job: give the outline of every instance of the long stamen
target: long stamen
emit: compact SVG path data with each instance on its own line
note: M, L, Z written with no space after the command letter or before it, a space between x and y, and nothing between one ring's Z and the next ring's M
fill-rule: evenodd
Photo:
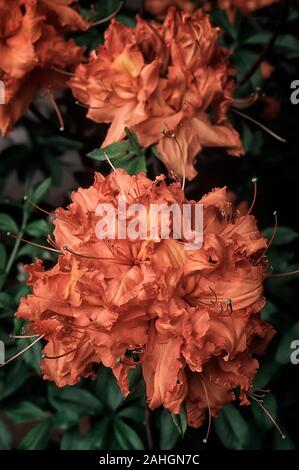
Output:
M253 177L252 182L254 186L254 193L252 202L250 207L247 213L247 216L251 214L251 212L253 209L255 205L257 196L257 183L258 179Z
M74 77L75 75L74 73L63 70L58 68L59 67L53 66L52 65L51 69L59 73L67 76Z
M282 439L286 439L286 436L281 429L278 424L267 409L261 402L261 401L256 398L251 394L248 393L248 396L252 398L261 408L265 413L276 428L280 434Z
M109 164L115 173L119 174L117 170L111 161L107 153L107 152L104 151L104 155Z
M213 307L218 304L218 298L216 293L212 287L210 285L209 288L215 297L215 302L211 300L212 305Z
M118 264L125 264L127 265L129 263L123 263L120 261L116 260L112 258L97 257L93 256L85 255L77 253L70 249L66 246L64 246L62 250L67 251L76 256L88 259L92 259L96 260L105 261L114 262Z
M24 196L24 201L27 202L36 209L48 215L48 216L52 215L51 213L40 207L31 200L28 196Z
M261 123L255 120L255 119L248 115L234 108L230 108L232 112L239 115L245 119L246 119L251 122L252 122L274 138L278 140L283 143L287 143L286 139L283 138L278 135Z
M64 127L65 129L63 118L60 110L55 100L53 93L48 89L46 92L46 94L50 101L52 105L57 116L58 121L60 126L60 131L64 131Z
M113 164L106 151L104 151L104 155L107 161L115 173L120 177L122 176L120 174L114 165ZM131 194L131 188L127 182L125 182L126 185L128 189L128 193L134 200L136 197L136 193L135 196Z
M205 438L204 438L202 442L205 444L207 444L211 428L212 415L211 412L210 402L206 387L202 378L201 381L204 391L207 400L208 414L208 427Z
M32 347L46 335L44 334L38 337L38 338L25 348L21 351L16 354L2 364L0 364L0 367L2 367L6 365L14 360L23 354L29 349Z
M102 109L102 107L94 107L87 105L84 104L77 100L75 103L77 105L81 107L86 109L97 110Z
M275 224L273 232L270 240L267 247L266 252L269 249L273 242L275 238L277 231L278 227L278 223L277 212L276 210L273 214L275 218Z
M60 355L56 356L49 356L45 354L42 355L42 359L53 359L53 360L61 358L66 356L76 351L79 348L74 348L74 349L70 351Z
M38 334L32 335L12 335L11 333L10 338L13 339L28 339L35 338L39 336Z
M18 240L33 246L56 253L63 254L62 252L56 249L45 246L34 242L32 242L21 237L16 236L12 234L10 233L12 232L7 232L6 235L16 240Z
M111 14L106 17L95 22L90 24L90 27L94 27L102 24L109 21L115 17L119 12L123 6L124 2L122 2L124 1L120 2L118 6Z
M275 238L277 231L278 227L278 223L277 212L276 210L273 214L275 218L275 224L273 232L268 244L266 248L258 259L256 263L256 265L259 264L259 263L266 254L269 249L271 246Z
M284 273L271 274L271 275L267 277L269 278L273 278L274 276L274 278L291 276L294 275L299 274L299 269L297 270L296 270Z
M238 107L245 108L252 106L261 96L261 88L259 87L257 87L254 93L252 93L249 97L245 98L237 99L238 98L233 99L233 105Z

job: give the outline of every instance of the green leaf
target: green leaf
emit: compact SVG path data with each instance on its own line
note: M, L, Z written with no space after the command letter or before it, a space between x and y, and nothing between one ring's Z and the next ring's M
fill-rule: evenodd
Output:
M12 441L12 437L6 426L2 420L0 420L0 450L10 450L11 448Z
M17 234L19 230L17 225L13 219L9 215L2 213L0 213L0 229L6 232L10 232L14 234Z
M7 257L6 253L6 249L4 245L2 244L0 244L0 269L4 269L6 266Z
M11 395L18 389L22 386L27 379L29 374L27 368L24 368L24 363L21 361L17 361L12 367L4 372L0 368L1 372L0 379L0 401L7 397Z
M39 237L44 236L48 234L50 230L50 226L48 222L44 219L40 219L32 222L27 225L26 229L26 233L33 237Z
M131 405L133 406L128 406L124 408L118 413L118 417L132 420L133 421L140 423L144 423L145 413L143 408L137 405Z
M275 234L275 237L272 243L273 246L281 246L289 244L293 242L298 239L299 235L296 231L289 227L283 226L279 226ZM271 239L274 229L274 227L269 227L263 231L264 238Z
M17 449L24 450L42 450L46 448L51 436L51 432L53 428L53 420L49 419L45 421L38 424L32 428L22 440Z
M242 44L251 45L263 45L267 44L272 36L272 33L265 31L264 32L260 32L249 36L243 41L242 40Z
M146 172L145 151L139 144L136 135L127 128L125 130L127 138L128 139L121 142L114 143L103 149L99 148L92 151L87 156L98 161L104 162L107 161L107 156L113 165L117 168L123 168L131 175L137 174L141 172Z
M99 369L97 376L96 389L95 393L98 398L107 406L113 411L116 411L120 405L124 403L124 398L120 391L119 387L111 370L103 366L102 365Z
M171 414L173 421L176 426L178 430L181 435L184 435L187 429L188 424L187 419L187 417L186 408L184 404L182 406L181 413L179 414Z
M9 295L5 292L0 292L0 308L4 308L6 309L10 307L12 303L12 301Z
M262 319L270 323L272 323L277 316L277 315L279 312L279 310L276 305L271 302L272 301L267 300L265 307L261 310Z
M31 197L34 203L38 203L44 198L48 191L51 186L52 182L51 178L48 178L43 181L35 188Z
M99 148L95 149L86 155L89 157L96 160L105 162L107 159L105 155L105 153L107 154L110 160L118 160L125 157L130 151L130 146L129 142L125 141L121 141L123 142L118 142L110 145L107 147L103 149Z
M234 26L229 19L228 16L224 10L216 9L215 9L212 14L213 19L213 23L220 27L233 39L237 39L238 32L236 28Z
M108 447L104 445L107 440L108 431L110 424L110 418L105 417L90 430L85 436L81 436L77 427L74 427L63 434L61 445L61 450L98 450Z
M262 388L266 387L279 370L279 366L276 362L271 359L267 361L263 360L257 373L254 379L254 390L262 389Z
M16 423L21 423L31 421L35 421L42 420L47 418L48 414L37 406L32 403L28 401L22 401L10 408L4 408L3 410L7 416L8 416Z
M290 59L294 59L299 57L299 42L298 38L290 34L285 34L283 35L279 35L276 40L275 43L274 50L283 55L285 58Z
M180 433L177 427L174 423L173 419L170 412L164 408L161 413L159 418L160 426L160 450L170 450L174 448L178 441L180 437Z
M103 407L101 402L88 391L84 389L77 387L66 387L62 389L57 389L54 385L50 384L49 387L49 400L52 406L58 411L66 409L71 410L75 412L80 416L98 414L102 413Z
M42 347L40 342L37 342L36 344L29 349L21 356L23 361L31 368L33 368L38 375L40 375L40 364L42 353ZM29 339L25 339L21 341L23 342L18 342L18 351L20 351L31 344L34 340Z
M248 424L234 405L226 405L222 410L220 415L215 418L215 429L217 434L219 438L223 444L227 449L239 450L246 449L250 441L250 429Z
M142 441L135 430L129 426L123 421L119 419L116 419L114 428L116 439L120 446L124 450L144 450L144 445Z
M79 416L78 412L75 411L71 409L69 409L63 408L65 409L61 409L55 413L54 418L55 426L59 427L61 429L65 430L70 428L74 426L78 422Z
M275 429L274 431L274 442L273 449L276 450L296 450L296 448L295 444L291 438L286 433L286 438L284 439L283 440L281 436Z
M263 409L259 406L257 402L253 401L252 404L252 412L256 422L259 426L268 430L274 428L273 422L269 418ZM263 405L271 415L275 421L277 417L277 402L275 396L269 393L263 400Z

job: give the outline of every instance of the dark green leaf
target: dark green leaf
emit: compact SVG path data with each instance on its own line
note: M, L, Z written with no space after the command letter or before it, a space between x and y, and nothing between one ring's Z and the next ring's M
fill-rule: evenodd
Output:
M160 424L160 450L170 450L174 448L178 441L180 437L180 433L177 427L174 423L172 416L168 410L164 409L161 413L159 418Z
M99 414L102 412L103 406L101 402L88 391L84 389L77 387L66 387L62 389L57 389L54 385L50 384L49 387L49 400L53 407L58 411L68 409L78 413L79 416L88 415Z
M129 426L123 421L119 419L116 419L114 428L117 441L122 449L127 450L144 450L144 445L142 441L135 430Z
M28 375L28 370L21 361L16 361L14 365L9 369L4 371L0 369L1 371L0 380L0 401L14 393L17 389L21 387L27 379L29 374Z
M50 225L49 224L46 220L42 219L31 222L27 225L26 229L26 233L33 237L40 237L49 234L50 229Z
M45 421L38 424L32 428L22 440L18 448L21 450L42 450L46 448L51 436L51 432L53 428L53 420L49 419Z
M34 346L30 347L26 352L22 354L22 359L29 367L34 369L39 376L40 374L40 364L42 352L41 342L37 342ZM20 351L31 344L34 340L29 339L25 339L21 341L23 342L18 342L18 350Z
M188 422L187 421L187 417L186 408L184 404L182 406L181 413L179 414L171 414L173 421L176 426L178 430L181 435L184 435L187 429Z
M268 430L274 427L273 423L267 415L267 413L259 406L257 402L253 401L252 404L252 412L255 418L255 420L259 426ZM263 400L263 405L271 415L275 421L277 417L277 402L275 396L269 393Z
M11 449L12 437L6 426L2 420L0 420L0 450L9 450Z
M288 227L283 226L279 226L275 234L275 237L272 243L273 246L281 246L286 245L293 242L298 239L299 235L296 231ZM270 227L263 231L263 234L265 238L270 239L273 233L274 229L274 227Z
M9 215L2 213L0 213L0 230L2 230L6 232L10 232L14 234L17 234L19 230L17 225L15 221Z
M14 405L10 408L4 408L3 410L13 421L17 423L21 423L31 421L36 421L41 420L47 418L47 413L32 403L27 401L23 401Z
M0 244L0 269L4 269L6 266L7 257L6 253L6 249L4 245L2 244Z
M107 440L107 432L110 424L109 418L103 418L100 422L93 426L92 430L88 432L85 436L81 436L77 427L73 427L73 428L64 433L61 443L61 450L99 450L104 448L104 445ZM110 436L108 438L110 441Z
M234 405L226 405L222 410L219 416L215 418L215 429L218 436L221 441L226 448L235 450L239 450L246 449L250 440L250 429L248 424Z
M267 361L263 360L258 371L254 379L254 390L256 390L264 388L268 385L271 379L276 375L279 370L279 366L276 362L271 359Z
M44 198L48 191L51 186L52 182L51 178L47 178L38 185L34 190L32 195L32 199L34 203L39 203Z
M132 405L124 408L118 413L118 415L121 419L126 418L139 423L144 423L144 419L145 417L144 413L144 409L137 405L136 406Z

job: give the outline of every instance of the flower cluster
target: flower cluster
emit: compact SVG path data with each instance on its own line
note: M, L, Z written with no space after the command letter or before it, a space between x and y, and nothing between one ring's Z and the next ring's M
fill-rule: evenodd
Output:
M128 377L129 371L137 366L141 367L146 386L148 403L151 409L162 406L178 414L185 402L189 425L197 427L202 424L207 408L213 416L227 403L235 399L234 389L239 388L241 403L247 404L252 382L259 365L256 357L263 353L275 330L261 319L260 311L264 305L263 288L266 266L265 250L268 244L259 231L254 216L235 214L225 188L213 190L199 201L204 211L204 239L202 247L191 251L187 250L181 240L156 238L115 240L99 239L96 235L98 203L110 203L117 210L117 198L121 195L128 205L138 202L147 208L151 204L182 205L187 201L178 183L167 186L162 175L152 182L143 174L129 176L123 169L106 177L96 173L94 184L88 189L80 189L72 194L72 202L67 209L56 209L54 237L50 242L61 253L56 264L51 270L45 271L40 260L25 269L29 274L28 284L32 287L32 293L21 300L17 316L29 321L28 330L46 340L41 368L44 378L53 381L60 387L78 382L81 377L93 376L93 364L101 363L112 369L124 395L129 394Z
M172 176L179 177L185 176L190 180L196 176L194 161L197 154L205 147L225 147L230 155L239 156L243 151L239 136L232 126L226 114L233 100L235 70L229 64L228 50L218 45L219 29L212 26L209 17L202 10L198 10L192 15L185 12L180 12L171 6L163 23L151 22L138 18L136 27L132 29L113 19L105 34L105 44L100 46L98 52L92 51L88 64L81 64L77 67L75 75L69 82L75 98L89 107L87 117L99 123L111 123L103 148L125 137L124 128L128 127L136 133L141 145L147 147L155 144Z
M9 0L0 0L0 79L4 83L5 93L5 104L0 106L0 131L6 135L28 108L37 91L42 89L50 96L53 90L66 88L67 79L63 72L73 68L83 60L83 49L75 44L74 40L65 40L63 33L67 30L87 29L88 25L79 14L71 6L74 0Z

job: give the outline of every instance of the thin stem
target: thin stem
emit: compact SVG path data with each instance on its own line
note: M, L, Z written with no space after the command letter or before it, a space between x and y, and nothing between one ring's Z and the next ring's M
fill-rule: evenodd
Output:
M27 201L26 201L23 208L22 222L21 225L19 233L18 231L18 236L15 240L15 242L11 253L4 271L4 277L1 279L0 284L0 291L1 291L3 287L10 272L17 255L20 246L21 240L19 239L23 237L28 220L30 211ZM27 194L29 187L29 185L27 181L25 184L25 194Z
M121 1L118 6L110 15L95 22L90 24L90 27L94 27L105 23L109 21L115 17L120 11L122 8L124 4L124 1Z
M270 39L266 45L262 52L258 57L256 61L245 74L237 84L237 89L243 85L252 77L259 67L269 52L270 52L274 45L284 23L287 19L290 5L290 0L282 0L281 2L282 6L282 10L280 14L279 20L276 27L273 32Z

